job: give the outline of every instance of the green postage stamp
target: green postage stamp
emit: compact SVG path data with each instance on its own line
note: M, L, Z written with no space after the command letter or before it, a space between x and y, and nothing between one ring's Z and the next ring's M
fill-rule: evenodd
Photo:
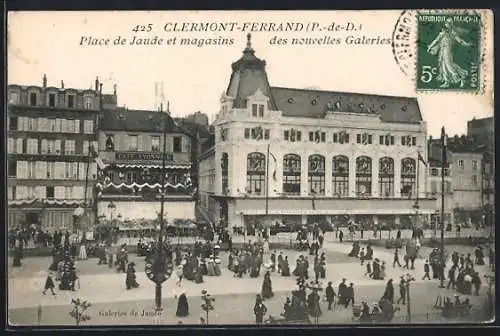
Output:
M476 91L480 90L481 52L481 17L477 14L418 14L417 70L416 83L418 90L457 91Z

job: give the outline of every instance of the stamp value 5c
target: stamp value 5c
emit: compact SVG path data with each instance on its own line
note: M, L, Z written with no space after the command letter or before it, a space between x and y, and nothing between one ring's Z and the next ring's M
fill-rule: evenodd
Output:
M481 51L481 20L479 15L475 14L418 14L417 70L416 83L417 90L454 91L479 91L480 87Z

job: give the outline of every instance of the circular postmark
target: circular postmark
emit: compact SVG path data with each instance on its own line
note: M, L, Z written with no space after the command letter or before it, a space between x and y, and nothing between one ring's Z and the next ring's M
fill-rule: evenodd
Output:
M416 84L417 91L431 91L447 89L453 89L479 92L484 90L485 77L489 68L485 61L486 43L484 43L485 15L482 11L466 9L462 10L406 10L401 13L397 20L392 33L392 50L395 61L403 73ZM459 61L452 64L455 68L455 73L442 74L443 67L438 64L432 64L432 62L439 62L437 53L436 41L445 28L446 21L456 23L457 29L452 32L454 38L458 35L454 31L465 32L470 32L468 40L464 37L454 40L463 48L449 57L449 62L445 64L448 68L453 57ZM457 73L464 72L462 84L458 80L452 83L446 82L446 75L451 79ZM430 63L425 62L425 58L430 59ZM478 23L474 25L475 19Z

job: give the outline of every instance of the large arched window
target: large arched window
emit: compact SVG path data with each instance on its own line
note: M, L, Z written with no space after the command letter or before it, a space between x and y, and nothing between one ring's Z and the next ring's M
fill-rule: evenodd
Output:
M356 159L356 196L363 197L370 196L372 192L371 188L372 184L372 159L366 156L361 156Z
M283 193L290 194L300 194L301 190L301 159L299 155L293 154L286 154L283 159Z
M332 187L333 195L339 197L345 197L349 196L349 159L345 156L340 155L333 157L332 164Z
M308 178L309 190L311 194L318 195L325 195L325 159L322 155L310 155L308 161Z
M266 162L265 155L261 153L256 152L248 154L247 159L247 192L251 194L262 195L265 191L265 186Z
M401 162L401 197L407 197L411 198L416 189L416 161L412 158L404 158Z
M394 196L394 160L389 157L384 157L379 160L379 188L381 197L390 197Z
M228 164L229 162L227 153L223 153L222 155L221 162L221 168L222 174L221 172L222 186L222 192L225 194L228 188Z

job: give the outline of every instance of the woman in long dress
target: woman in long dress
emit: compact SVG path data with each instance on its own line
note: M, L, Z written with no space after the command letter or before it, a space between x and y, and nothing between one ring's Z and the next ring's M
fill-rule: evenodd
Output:
M290 275L290 268L288 259L288 255L287 257L286 255L282 263L281 275L284 277L289 277Z
M466 47L470 47L472 44L464 40L458 35L467 32L467 30L459 27L454 27L452 17L446 20L443 28L427 48L428 52L433 55L437 55L438 61L438 73L437 80L442 83L440 87L445 88L450 87L450 84L459 84L462 88L468 75L468 71L459 66L453 59L453 49L455 42Z
M189 305L187 299L186 293L184 292L182 293L181 293L179 297L177 306L176 315L178 317L185 317L189 315Z
M264 279L262 287L262 298L265 299L273 298L274 294L272 290L272 285L270 273L268 270L264 276Z

